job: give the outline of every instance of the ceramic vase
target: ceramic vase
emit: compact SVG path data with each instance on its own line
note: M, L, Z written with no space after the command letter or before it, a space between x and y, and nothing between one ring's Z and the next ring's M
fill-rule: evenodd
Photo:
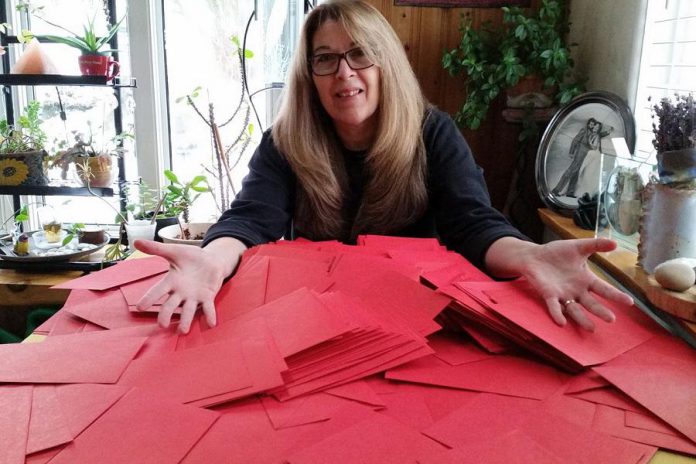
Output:
M668 185L650 182L644 191L643 206L640 224L640 241L638 245L638 263L647 273L653 273L656 266L665 261L675 258L696 258L696 190L684 188L675 188Z

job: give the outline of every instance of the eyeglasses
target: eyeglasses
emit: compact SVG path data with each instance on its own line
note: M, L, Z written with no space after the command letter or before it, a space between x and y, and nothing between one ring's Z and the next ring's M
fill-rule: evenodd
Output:
M310 66L313 73L318 76L324 76L334 74L338 71L341 59L345 59L349 67L354 70L359 70L369 68L375 64L367 57L362 48L358 47L347 51L343 53L321 53L312 56L310 60Z

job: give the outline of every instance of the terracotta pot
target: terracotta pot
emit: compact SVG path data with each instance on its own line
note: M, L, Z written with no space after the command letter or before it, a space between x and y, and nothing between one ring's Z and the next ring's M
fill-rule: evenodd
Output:
M82 75L89 76L106 76L108 82L109 81L119 74L120 68L119 63L111 58L110 56L97 54L84 54L79 56L78 61Z
M511 87L506 90L507 100L507 106L510 108L525 108L529 106L536 108L547 108L553 106L553 97L556 91L556 88L544 88L544 80L540 75L533 74L522 77L517 84Z
M75 163L78 176L85 186L96 187L109 187L113 184L115 174L113 168L112 157L108 155L99 155L94 157L87 157L79 158Z

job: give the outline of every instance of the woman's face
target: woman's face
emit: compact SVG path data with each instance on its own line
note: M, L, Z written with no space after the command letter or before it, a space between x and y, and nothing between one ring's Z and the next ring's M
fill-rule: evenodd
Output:
M373 66L363 69L353 71L345 59L341 59L337 71L333 74L322 76L312 75L322 105L332 119L339 135L345 142L349 142L356 134L371 135L376 131L380 88L380 72L378 66ZM312 54L331 53L344 53L357 47L344 28L335 21L327 21L320 26L313 37L312 46Z

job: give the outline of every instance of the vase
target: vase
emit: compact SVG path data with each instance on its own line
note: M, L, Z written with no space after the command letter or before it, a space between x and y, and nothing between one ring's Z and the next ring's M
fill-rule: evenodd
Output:
M696 149L692 148L682 149L657 153L657 166L659 178L662 183L682 182L696 179Z
M644 190L642 215L640 221L640 240L638 246L638 263L647 273L653 273L656 266L670 259L679 258L696 258L696 190L687 188L675 188L668 185L650 182Z

